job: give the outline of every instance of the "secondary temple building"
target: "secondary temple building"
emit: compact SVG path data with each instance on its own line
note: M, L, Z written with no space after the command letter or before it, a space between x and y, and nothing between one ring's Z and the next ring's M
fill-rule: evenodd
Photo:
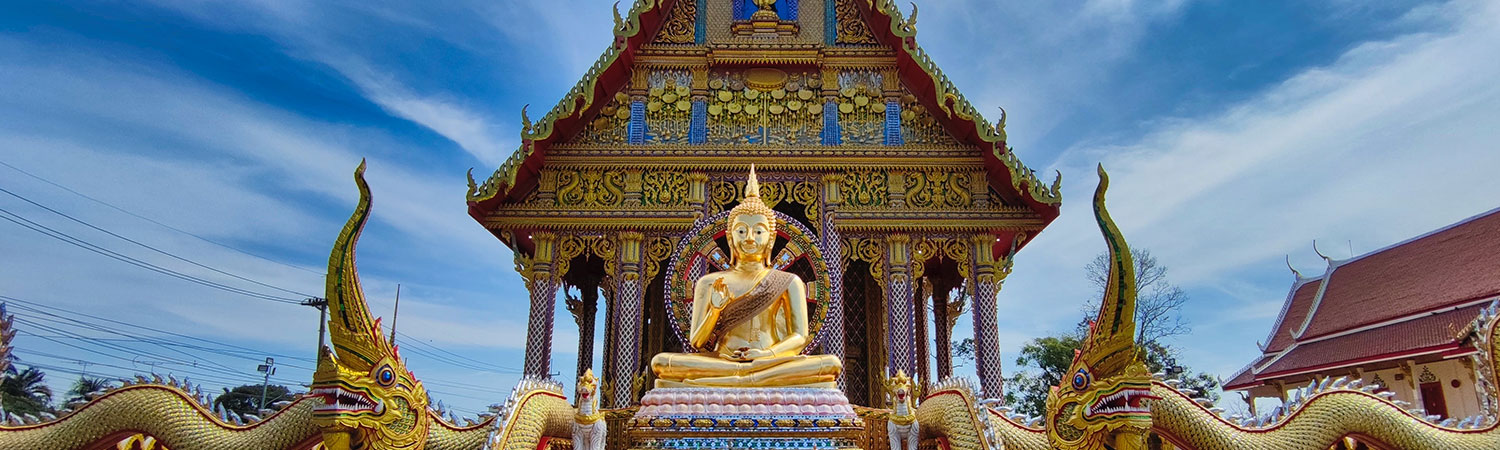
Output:
M595 320L605 319L602 395L608 406L629 406L654 381L646 363L658 352L683 352L683 332L692 300L690 282L729 263L723 228L706 225L740 200L751 163L758 165L760 198L784 220L774 251L773 265L807 280L814 353L840 356L845 367L837 382L853 404L883 403L882 380L900 370L926 383L951 374L951 329L964 311L971 311L982 390L999 396L1002 378L996 312L997 295L1016 252L1059 215L1059 180L1044 183L1007 148L1003 122L988 123L915 43L916 21L858 0L663 0L637 3L625 18L616 13L613 43L554 108L535 121L523 112L522 145L484 182L470 182L469 214L511 249L531 296L524 372L544 376L553 372L552 331L559 325L579 329L578 375L591 366ZM553 317L561 295L573 319Z
M1279 318L1261 347L1263 354L1225 383L1224 390L1241 390L1253 398L1286 398L1289 390L1305 387L1316 378L1350 377L1392 392L1396 398L1422 407L1430 415L1461 418L1482 414L1479 381L1471 357L1477 353L1471 324L1483 308L1500 298L1500 210L1495 210L1407 241L1347 260L1329 260L1324 273L1309 277L1297 274Z

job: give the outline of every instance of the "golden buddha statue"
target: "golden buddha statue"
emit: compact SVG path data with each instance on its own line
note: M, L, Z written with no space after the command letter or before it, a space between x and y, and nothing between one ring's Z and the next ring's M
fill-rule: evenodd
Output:
M730 269L708 274L695 281L689 336L690 344L699 353L662 353L652 357L651 366L657 378L656 387L834 387L834 381L841 369L841 362L836 355L801 355L810 340L806 287L797 275L771 268L768 264L776 237L777 219L773 211L760 200L758 182L752 165L743 201L729 213L727 232L732 261Z

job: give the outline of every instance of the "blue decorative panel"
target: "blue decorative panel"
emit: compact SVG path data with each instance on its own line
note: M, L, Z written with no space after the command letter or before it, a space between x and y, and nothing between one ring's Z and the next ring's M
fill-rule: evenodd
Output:
M696 0L695 19L695 45L704 45L706 41L707 30L706 29L706 18L707 4L708 0Z
M702 144L706 142L707 101L701 100L697 100L692 102L688 139L688 144Z
M830 47L835 45L837 41L837 35L836 0L825 0L824 11L825 15L824 19L825 45Z
M777 2L776 7L778 14L783 20L794 21L798 21L799 13L798 0L781 0Z
M823 128L821 138L822 145L829 146L841 145L841 131L839 123L839 112L837 103L833 100L829 100L824 104L823 113Z
M904 144L902 135L901 124L901 110L899 102L895 99L891 99L886 101L886 109L884 121L884 145L891 146L898 146Z
M750 0L733 0L733 16L735 20L748 20L751 13L757 9Z
M631 102L630 109L630 122L628 128L628 133L627 140L630 145L641 145L645 143L646 133L646 125L645 120L646 106L644 101L637 100Z

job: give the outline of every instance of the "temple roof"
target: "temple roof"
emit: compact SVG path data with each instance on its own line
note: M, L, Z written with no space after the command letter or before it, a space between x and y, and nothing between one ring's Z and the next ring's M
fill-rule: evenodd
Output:
M1242 389L1277 380L1325 370L1421 357L1438 358L1471 352L1460 333L1485 305L1500 297L1500 227L1500 208L1418 237L1348 260L1331 260L1325 275L1297 280L1259 358L1226 382L1225 389Z
M1048 221L1058 216L1061 200L1059 193L1060 176L1048 186L1015 156L1005 144L1004 119L998 126L987 121L965 98L916 43L915 8L910 19L903 16L892 0L869 2L840 0L840 5L852 6L872 32L876 43L895 50L897 71L902 83L943 125L959 142L979 148L991 184L1005 200L1031 209ZM467 197L471 215L478 219L500 203L518 200L535 182L549 147L577 135L619 89L630 80L633 63L642 47L651 45L678 2L692 0L637 0L624 17L616 11L613 42L577 84L545 115L533 122L523 107L522 144L497 170L480 184L471 177ZM824 55L859 50L845 47L826 47L821 44L792 45L819 59ZM731 46L718 46L707 51L742 56L747 50Z

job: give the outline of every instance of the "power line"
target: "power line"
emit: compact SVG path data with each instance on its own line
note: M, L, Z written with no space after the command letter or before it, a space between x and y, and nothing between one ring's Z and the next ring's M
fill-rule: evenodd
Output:
M0 208L0 219L4 219L45 235L96 253L145 269L205 286L258 299L293 304L301 304L300 300L291 298L274 296L226 285L179 272L136 259L110 250L37 223L20 216L10 211Z
M128 215L217 246L266 261L325 277L324 273L303 267L279 261L255 254L242 249L213 240L191 232L186 231L130 211L82 193L68 187L34 174L0 160L0 165L4 166L37 180L91 201Z
M32 205L70 220L95 230L134 244L172 258L185 262L204 269L254 284L305 297L312 297L312 295L290 290L224 271L180 256L118 234L72 216L0 187L0 192L10 195Z
M36 318L43 320L67 320L87 325L93 329L123 336L121 339L114 339L84 336L39 324L28 318L17 318L24 324L40 328L59 335L41 335L29 332L24 334L74 348L79 347L55 341L61 339L82 341L134 355L165 359L170 358L158 354L106 344L122 341L188 348L226 356L255 361L260 361L262 355L311 362L310 358L279 354L158 329L101 317L48 305L42 305L8 296L0 295L0 300L14 303L21 310L59 319ZM42 308L194 340L229 348L215 348L138 336L122 330L76 319L66 318L46 311ZM491 387L457 382L447 380L423 378L424 384L449 387L470 391L507 395L510 391ZM495 372L491 370L464 365L414 347L411 353L443 363L474 370ZM309 367L279 362L278 365L309 371L315 370ZM225 368L216 372L239 376L239 371L220 365ZM408 342L435 347L408 336ZM80 350L111 357L117 356L81 348ZM183 353L195 359L201 356ZM174 360L179 364L192 364L179 360Z

